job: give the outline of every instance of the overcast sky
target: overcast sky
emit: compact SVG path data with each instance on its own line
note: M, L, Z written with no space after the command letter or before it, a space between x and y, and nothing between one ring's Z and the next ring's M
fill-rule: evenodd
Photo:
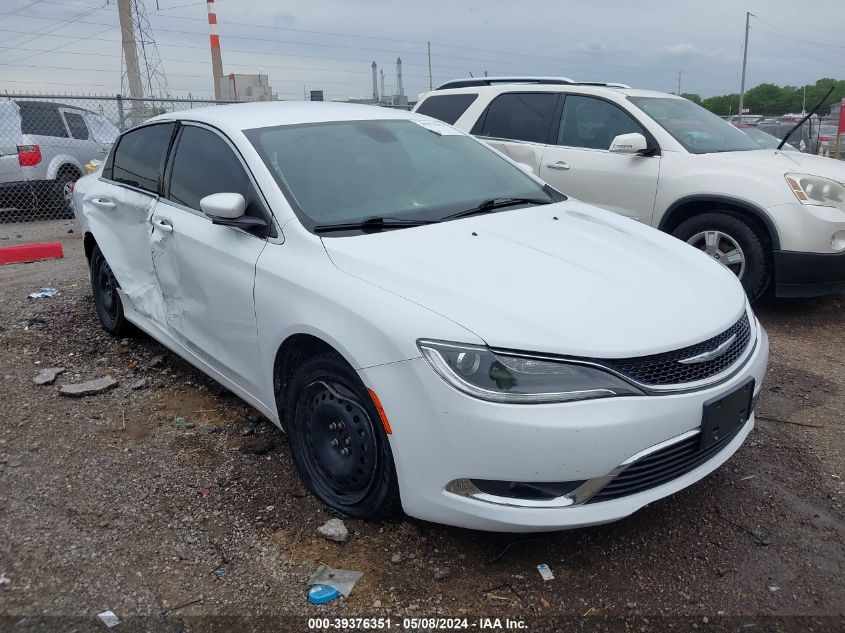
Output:
M385 72L388 90L395 87L395 59L403 58L405 93L413 97L429 87L426 41L431 41L433 83L470 75L560 75L582 80L620 81L640 87L675 92L680 69L682 90L707 96L739 90L745 10L753 12L747 86L765 82L799 85L827 76L845 79L845 1L817 0L811 3L781 0L523 0L479 0L407 2L392 0L216 0L225 72L267 72L274 90L284 98L302 98L303 88L324 90L327 98L361 97L371 94L370 63L375 60ZM3 0L0 4L0 91L28 91L117 93L121 83L120 33L114 0ZM144 0L171 94L211 97L212 89L205 2L180 0Z

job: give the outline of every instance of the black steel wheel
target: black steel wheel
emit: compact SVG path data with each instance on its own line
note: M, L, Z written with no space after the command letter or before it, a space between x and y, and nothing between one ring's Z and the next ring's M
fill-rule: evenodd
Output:
M91 284L98 316L104 329L112 335L122 336L131 332L131 325L126 321L120 296L118 292L118 283L98 246L95 246L91 254L90 265Z
M312 493L328 506L340 513L354 518L377 519L392 515L399 507L398 488L392 456L385 431L367 390L356 373L337 354L330 353L317 356L304 362L291 380L285 400L285 415L293 456L302 480Z

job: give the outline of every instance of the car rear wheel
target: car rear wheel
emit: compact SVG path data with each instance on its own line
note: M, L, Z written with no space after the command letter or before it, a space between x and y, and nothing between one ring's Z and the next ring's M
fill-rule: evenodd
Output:
M399 508L399 496L394 464L387 436L378 413L368 391L354 370L335 353L324 353L305 361L294 374L286 393L285 417L293 457L301 478L308 489L327 506L346 516L362 519L381 519L395 514Z
M55 202L57 211L64 216L68 215L73 216L72 197L74 183L79 179L79 173L75 170L66 168L61 170L57 175L55 182Z
M106 331L115 336L123 336L132 332L132 325L125 319L124 312L120 296L117 290L119 286L108 264L98 246L94 246L90 260L90 272L92 289L97 313L103 327Z
M703 251L738 277L751 301L757 300L764 294L771 280L771 259L766 240L761 236L756 228L743 218L726 211L716 211L700 214L682 223L671 233L676 237Z

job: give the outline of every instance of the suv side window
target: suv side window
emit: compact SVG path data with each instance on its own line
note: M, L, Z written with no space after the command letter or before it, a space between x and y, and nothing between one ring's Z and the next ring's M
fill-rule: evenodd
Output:
M617 135L629 133L639 133L648 136L643 128L623 109L609 102L592 97L577 95L566 95L556 145L593 149L608 150L613 140Z
M173 122L146 126L129 131L120 138L117 146L113 153L112 179L120 183L140 188L155 194L159 194L159 186L162 176L164 158L168 148L174 125Z
M200 200L207 195L224 192L240 193L246 200L246 214L261 217L265 217L257 194L243 166L227 143L215 133L200 127L187 125L182 128L176 148L172 165L167 198L192 209L200 211Z
M547 143L558 94L549 92L541 93L504 93L492 101L471 132L484 137L508 139L538 143Z
M58 110L55 106L51 107L47 106L34 106L23 104L19 104L21 120L21 130L22 134L27 134L49 136L63 138L68 138L67 130Z
M432 117L440 120L451 125L455 123L464 113L473 102L478 98L478 94L466 93L468 94L435 95L429 97L422 102L415 112Z
M64 112L64 117L71 134L72 138L80 140L89 140L89 131L82 116L76 113Z

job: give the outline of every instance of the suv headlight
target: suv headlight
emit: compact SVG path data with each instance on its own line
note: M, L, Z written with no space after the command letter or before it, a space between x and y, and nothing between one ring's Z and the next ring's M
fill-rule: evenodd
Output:
M784 177L794 194L802 204L822 206L830 206L845 211L845 186L834 180L817 176L803 174L787 173Z
M466 394L480 399L499 403L526 404L554 403L617 396L645 395L642 391L616 376L590 366L493 352L488 347L438 341L418 340L418 346L423 356L439 376L454 388Z

